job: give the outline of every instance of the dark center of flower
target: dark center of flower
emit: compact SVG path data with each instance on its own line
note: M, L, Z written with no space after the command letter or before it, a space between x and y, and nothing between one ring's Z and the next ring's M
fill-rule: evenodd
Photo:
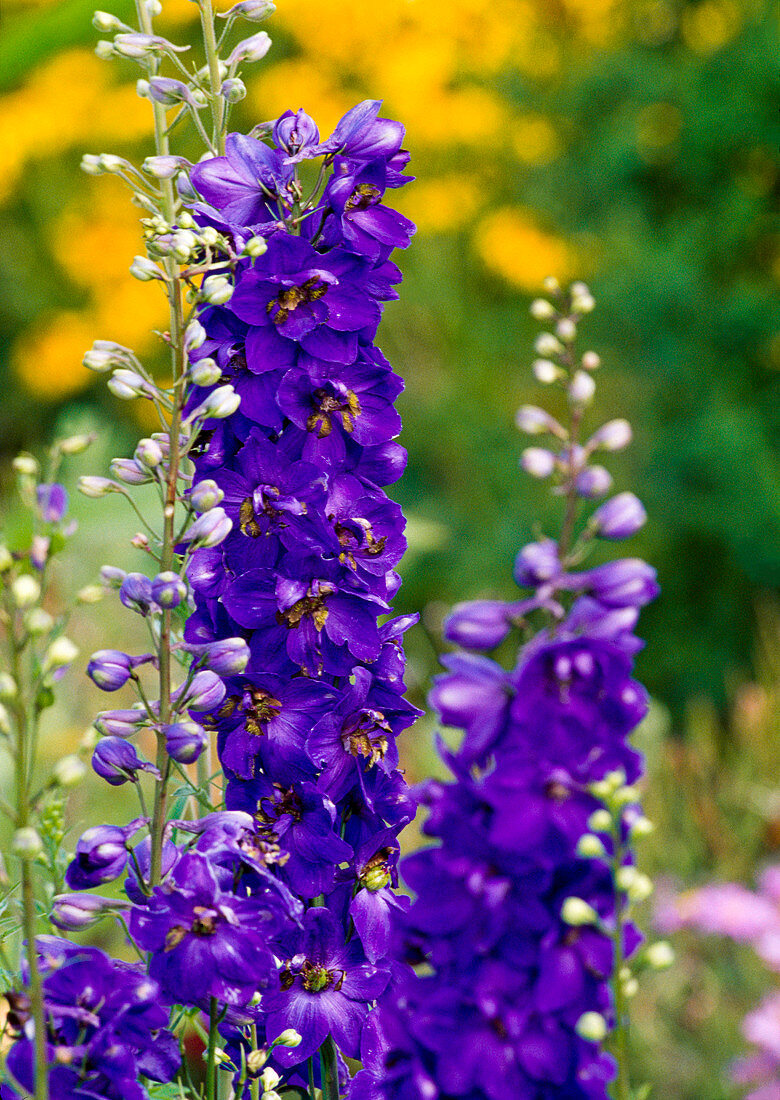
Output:
M352 520L343 519L335 522L334 529L340 545L344 548L339 555L339 560L344 564L349 564L354 570L356 567L354 556L356 552L371 557L377 556L384 551L387 539L387 535L376 538L370 525L366 520L358 518Z
M391 881L392 875L387 861L391 854L391 849L385 848L377 852L366 864L359 878L359 884L371 892L376 892L388 885Z
M264 734L263 724L268 722L278 717L282 709L282 705L280 701L267 692L257 688L251 688L244 694L242 709L244 714L247 733L257 736Z
M302 304L310 303L323 297L327 291L329 285L315 275L308 279L300 286L293 286L285 289L275 298L268 303L266 308L272 322L278 326L282 325L295 310Z
M337 394L321 388L316 389L311 397L314 410L307 419L307 431L316 432L320 439L329 435L333 428L333 418L340 418L344 430L348 433L353 432L355 420L362 412L358 396L352 391L340 386L343 392Z
M325 598L328 593L321 595L303 597L286 610L275 613L278 625L285 625L289 628L297 628L306 616L311 617L318 632L322 631L328 616L328 610L325 602Z
M391 731L381 712L375 711L366 711L361 716L357 725L345 727L342 732L342 744L345 750L355 757L361 756L367 759L372 766L385 757L388 747L388 735Z
M545 787L545 793L548 798L557 802L563 802L569 799L570 793L569 789L563 784L556 780L550 780Z
M345 211L363 210L377 204L381 197L381 192L379 188L369 184L364 183L357 186L348 200L345 205Z
M276 793L271 797L261 799L258 803L256 820L263 825L273 825L281 816L289 815L296 824L303 818L303 807L299 797L293 789L286 789L275 783ZM261 833L265 833L265 830L261 829Z

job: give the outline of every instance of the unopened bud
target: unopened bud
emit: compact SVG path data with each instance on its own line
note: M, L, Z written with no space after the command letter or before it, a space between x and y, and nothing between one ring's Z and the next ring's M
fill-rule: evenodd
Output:
M28 826L17 830L14 834L12 840L12 850L21 860L33 860L43 851L43 847L41 839L38 833L34 828Z
M578 314L587 314L593 311L595 307L595 298L588 292L580 294L573 294L571 301L571 306L573 311Z
M224 276L214 275L206 278L201 287L201 296L203 300L213 305L221 305L229 301L232 296L234 288L229 279Z
M267 33L262 31L238 43L231 53L228 59L229 68L233 68L242 62L256 62L263 59L271 47L271 40Z
M264 1093L275 1088L281 1079L280 1075L271 1066L266 1066L263 1070L260 1076L261 1085Z
M578 369L575 373L569 385L568 390L569 398L574 404L581 405L586 405L590 403L595 393L595 383L591 375L584 371Z
M541 333L536 339L534 345L535 349L540 356L546 356L557 355L563 352L564 348L558 339L552 333Z
M87 174L96 176L102 174L102 170L100 166L98 156L93 154L84 154L80 163L81 170Z
M535 377L540 383L547 385L552 384L563 376L563 372L555 363L548 359L536 359L532 365L532 370Z
M152 480L148 470L133 459L119 458L114 458L110 464L110 469L113 475L120 481L125 484L134 485L140 485L148 483Z
M60 441L58 445L59 449L63 454L72 455L76 455L82 453L94 442L97 436L93 433L70 436Z
M28 574L23 574L14 579L11 585L11 594L15 604L18 608L22 609L30 607L36 603L40 597L41 591L39 582L32 576Z
M608 810L604 809L598 809L589 816L587 822L588 828L598 833L606 833L610 831L612 827L612 817Z
M548 276L544 278L542 285L545 291L549 294L557 294L560 290L560 285L558 280L552 276Z
M147 383L138 372L125 368L121 368L116 370L107 383L108 389L118 398L127 400L146 395L149 388Z
M598 369L601 364L600 356L595 351L588 351L583 354L581 362L584 369L590 371Z
M23 476L37 476L39 472L39 465L36 459L32 455L25 453L21 453L12 460L12 467L16 473Z
M605 847L599 837L591 833L586 833L579 838L576 849L577 855L583 858L601 858L605 856L606 852Z
M601 1014L594 1011L589 1011L580 1016L575 1025L575 1029L578 1035L586 1041L598 1043L602 1042L606 1037L608 1033L608 1028L605 1018Z
M84 586L77 592L76 597L78 603L88 605L94 604L100 601L104 595L103 589L98 585L93 584Z
M150 258L136 254L129 268L130 274L139 281L144 281L161 280L165 278L159 267Z
M563 903L561 911L561 918L563 922L573 927L592 925L598 923L598 914L592 906L583 899L576 897L567 897Z
M266 1064L268 1057L268 1053L263 1049L257 1049L251 1051L247 1056L247 1066L249 1070L253 1075L257 1075Z
M163 452L159 443L153 439L149 438L143 438L139 442L134 453L134 457L136 462L148 468L155 468L163 462L164 458Z
M113 42L109 40L102 39L97 42L94 51L95 55L99 58L105 60L111 59L115 56L115 52Z
M142 169L148 174L158 179L172 179L184 167L189 166L189 162L184 158L172 155L148 156L142 164Z
M609 472L603 466L595 465L582 469L575 479L575 488L578 495L589 499L597 499L607 494L612 487L613 479Z
M11 700L17 697L18 693L18 685L13 676L6 672L0 670L0 700Z
M243 253L253 258L257 258L263 255L267 250L267 243L265 239L261 237L256 236L248 239L244 247Z
M231 104L237 103L245 98L247 93L246 85L239 77L233 77L224 81L221 86L220 93L226 101Z
M200 515L184 535L182 540L192 542L193 547L212 547L220 544L227 536L232 528L232 521L221 507L216 507Z
M540 298L535 300L531 303L530 310L531 316L535 319L541 321L552 319L556 313L556 309L549 301Z
M102 34L107 34L128 29L125 25L115 16L108 12L97 10L94 14L92 20L92 26Z
M524 471L534 478L542 479L548 477L554 472L556 465L556 457L554 453L546 449L537 447L528 447L521 454L521 466Z
M221 18L232 18L239 16L250 22L259 22L265 19L276 10L275 5L269 0L241 0L227 11L216 13Z
M295 1048L300 1045L302 1041L302 1037L299 1032L292 1028L287 1028L274 1041L274 1046L281 1046L289 1048Z
M48 633L54 628L54 621L49 612L42 608L34 607L25 614L24 619L24 624L28 634L38 637Z
M623 449L632 441L632 429L628 420L619 418L607 422L592 435L587 445L590 450L599 447L608 451L617 451Z
M87 768L81 759L75 755L70 755L58 760L53 769L53 778L60 787L67 788L75 786L82 781L87 772Z
M190 415L190 421L199 418L226 418L232 415L238 408L240 404L240 395L235 392L232 385L217 386L217 388L210 392L206 398Z
M219 505L224 498L224 492L213 479L205 479L194 486L189 495L189 501L194 510L200 513L204 513Z
M570 343L575 339L577 330L575 322L570 317L565 317L560 319L556 325L556 333L559 338L566 343Z
M667 969L672 966L675 960L675 953L668 941L660 941L651 944L645 949L644 957L649 966L656 970L662 970Z
M207 337L206 330L200 322L196 320L188 323L184 336L184 347L186 352L192 352L201 346L205 341Z
M192 364L190 371L190 376L193 383L200 387L206 387L216 384L222 376L222 370L213 358L205 358Z
M112 492L121 491L120 487L113 481L104 477L86 475L79 478L78 485L78 489L83 495L93 498L100 498Z
M52 642L46 653L44 660L44 668L48 670L62 668L72 663L78 655L79 650L71 640L65 636L60 636Z

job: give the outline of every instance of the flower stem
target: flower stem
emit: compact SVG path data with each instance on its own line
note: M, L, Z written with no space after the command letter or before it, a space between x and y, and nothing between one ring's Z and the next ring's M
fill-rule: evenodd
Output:
M314 1059L312 1055L308 1059L308 1078L309 1100L316 1100L316 1093L314 1077Z
M219 70L219 57L214 25L214 15L211 0L198 0L205 52L208 65L213 125L212 140L214 147L221 156L225 154L225 101L221 93L221 80Z
M336 1047L332 1036L327 1036L320 1049L322 1096L323 1100L339 1100L338 1072Z
M219 1016L218 1000L212 996L210 1000L209 1017L209 1027L207 1051L206 1084L206 1100L216 1100L216 1054L217 1024Z
M614 852L612 862L612 872L615 900L615 929L613 937L613 964L612 979L615 1019L615 1026L612 1037L612 1051L617 1063L617 1076L614 1082L614 1100L630 1100L630 1088L628 1058L628 1036L627 1003L622 972L625 960L624 953L625 914L622 894L617 884L617 873L623 862L623 849L619 835L620 826L618 822L614 843Z

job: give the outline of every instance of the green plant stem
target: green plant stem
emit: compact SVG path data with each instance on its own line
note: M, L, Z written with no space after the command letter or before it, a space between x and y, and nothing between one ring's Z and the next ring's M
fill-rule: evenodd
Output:
M322 1096L323 1100L339 1100L338 1072L336 1047L332 1036L327 1036L320 1049Z
M316 1092L314 1078L314 1059L312 1055L308 1059L308 1078L309 1100L316 1100Z
M206 1100L216 1100L216 1051L217 1025L219 1017L219 1010L217 998L210 998L208 1042L207 1049L206 1083Z
M36 916L31 861L21 858L22 929L27 944L28 986L35 1031L34 1038L34 1100L49 1100L46 1024L42 983L36 951L35 930ZM18 688L18 693L13 703L13 709L16 731L15 764L16 798L16 829L28 828L30 819L29 806L30 784L29 760L33 754L32 748L28 743L30 734L36 727L30 722L29 707L35 708L34 700L28 707L22 691L23 682L21 661L23 645L16 636L14 610L7 601L7 637L11 671Z
M628 1057L628 1035L627 1004L621 972L625 963L624 948L625 910L622 893L617 886L617 872L622 864L623 849L619 839L619 823L615 832L612 872L615 900L615 929L613 939L613 971L612 975L615 1018L615 1027L612 1037L612 1051L617 1063L617 1075L613 1084L615 1100L630 1100L630 1087Z
M211 0L198 0L205 51L208 65L213 125L212 141L218 153L223 156L225 152L225 101L220 91L222 82L219 71L219 57L214 25L214 14Z

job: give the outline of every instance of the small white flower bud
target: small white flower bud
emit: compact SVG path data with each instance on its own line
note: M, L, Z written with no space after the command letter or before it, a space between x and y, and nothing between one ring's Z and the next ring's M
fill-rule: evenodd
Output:
M94 51L95 55L100 59L105 60L112 59L115 55L114 45L112 41L103 39L97 42Z
M69 755L58 761L53 768L53 778L63 788L73 787L80 783L87 773L87 768L81 759L75 755Z
M539 355L547 357L553 355L557 355L563 352L564 348L560 342L553 334L545 332L540 334L537 337L534 344L535 349Z
M555 307L548 301L544 299L539 298L532 301L530 308L530 314L535 319L541 321L552 319L556 313Z
M532 365L532 370L535 377L540 383L547 385L552 384L563 376L563 372L555 363L548 359L536 359Z
M231 385L222 385L213 390L191 416L191 420L198 417L213 418L226 418L232 415L238 408L240 404L240 395L236 393Z
M229 279L224 276L214 275L206 278L201 287L201 296L203 300L213 305L221 305L229 301L232 296L234 288Z
M184 345L185 351L190 352L198 349L206 341L207 335L206 330L199 321L193 320L187 326L184 336Z
M58 444L59 449L63 454L72 455L76 455L84 452L94 442L97 437L94 433L75 435L62 440Z
M144 0L144 6L151 17L154 18L162 14L162 3L158 0Z
M150 98L150 84L148 79L140 78L136 82L136 90L138 97L147 99Z
M100 601L104 595L103 589L98 585L86 585L79 590L76 595L76 599L79 604L94 604Z
M14 699L18 694L18 686L14 678L8 673L3 670L0 674L0 699L8 701Z
M13 566L13 558L11 553L4 544L0 544L0 573L6 572Z
M12 840L12 850L21 860L33 860L43 851L43 847L41 839L38 833L34 828L28 826L15 831Z
M535 406L525 405L519 408L515 415L515 425L519 430L531 435L542 434L548 432L553 434L560 438L565 438L566 433L561 425L549 414L544 410Z
M146 158L143 162L142 167L143 171L157 179L170 179L177 175L183 165L189 164L184 158L175 156L151 156Z
M260 1075L261 1084L264 1092L274 1089L281 1079L280 1075L270 1066L266 1066Z
M592 925L598 923L598 914L592 906L583 899L576 897L569 897L564 900L561 912L561 918L563 922L573 927Z
M191 230L177 229L173 234L171 240L171 249L172 253L177 260L182 263L188 262L193 252L197 250L199 243L197 238Z
M220 93L226 101L231 104L236 103L242 100L246 97L247 91L246 86L240 78L234 77L224 81L221 86Z
M228 65L232 69L242 62L256 62L263 59L271 47L271 40L267 33L262 31L238 43L231 53L228 59Z
M79 478L78 485L78 490L84 495L91 498L100 498L112 492L121 491L119 486L108 478L96 476L87 475Z
M13 459L12 464L14 471L18 474L26 476L37 476L39 472L39 465L37 461L33 456L26 453L21 453Z
M107 12L98 10L94 13L92 21L92 26L102 34L108 34L127 29L125 25L115 16Z
M621 418L612 420L606 423L592 435L587 445L588 449L592 450L598 447L608 451L618 451L628 446L632 439L632 430L629 421Z
M630 834L632 838L642 838L648 836L654 832L655 828L654 824L647 817L640 815L631 823L630 830Z
M134 453L134 457L136 462L148 468L156 468L163 462L164 458L163 452L160 444L153 439L149 438L145 438L140 440Z
M595 391L595 383L591 375L584 371L579 370L575 372L568 388L568 394L572 403L579 405L588 405L593 398Z
M52 630L54 625L54 621L51 615L44 608L33 608L24 615L24 624L27 631L30 635L37 636L41 636Z
M644 956L645 960L652 969L659 970L667 969L672 966L675 960L675 953L668 941L659 941L648 946L645 951Z
M79 650L73 642L66 636L60 636L51 643L44 658L43 667L48 670L62 668L72 663L78 655Z
M177 220L177 224L179 228L187 230L194 230L197 228L197 224L191 214L187 210L183 210L179 215Z
M639 987L637 980L631 976L622 983L624 996L631 998L635 996L638 991Z
M595 307L595 300L589 292L585 294L574 294L571 300L572 309L575 313L582 314L587 314L593 311Z
M543 479L550 476L554 472L556 465L556 456L549 450L537 447L528 447L522 453L520 462L523 470L534 478Z
M93 154L84 154L81 161L80 166L81 170L88 174L96 176L102 174L98 156Z
M190 376L192 381L196 386L203 387L213 385L219 381L222 376L222 370L213 358L205 358L192 364L190 368Z
M139 281L163 280L165 277L158 266L150 258L136 254L129 268L130 274Z
M600 357L595 351L588 351L583 354L581 362L584 369L590 371L598 369L602 363Z
M616 789L612 797L612 802L614 806L618 807L627 805L631 803L639 801L640 795L638 789L634 786L624 786L621 788Z
M110 174L117 174L126 168L131 167L127 160L116 155L110 154L101 154L98 158L98 162L103 171Z
M612 817L608 810L604 809L598 809L591 814L587 821L588 828L598 833L606 833L612 830Z
M583 858L603 858L606 854L605 847L599 837L591 833L586 833L579 838L576 849L577 855Z
M628 898L635 903L641 903L651 896L654 891L654 886L652 881L645 873L637 872L627 890Z
M28 574L23 574L13 580L11 587L11 594L15 604L18 608L22 609L30 607L36 603L40 597L41 591L39 582L32 576Z
M252 258L257 258L263 255L267 250L267 243L265 239L261 237L256 236L248 239L244 247L243 254L250 256Z
M276 10L275 5L269 0L240 0L240 2L233 5L228 11L216 13L221 18L235 18L237 15L250 22L259 22L264 20Z
M10 715L6 707L0 702L0 734L9 735L11 731Z
M575 281L569 288L571 295L575 296L580 295L580 296L590 294L590 290L587 284L582 281Z
M282 1046L288 1048L296 1048L302 1041L302 1037L299 1032L292 1028L287 1028L279 1035L274 1042L274 1046Z
M545 291L549 294L557 294L560 290L560 285L558 280L552 276L548 276L543 281L542 285Z
M127 400L146 395L150 387L138 372L125 368L118 368L107 383L107 387L116 397Z
M250 1052L247 1056L247 1066L252 1074L257 1074L263 1067L267 1061L268 1057L268 1053L263 1049L257 1049Z
M625 772L622 768L618 768L611 771L607 772L603 778L613 792L626 785L626 776Z
M575 1025L575 1029L578 1035L586 1041L598 1043L602 1042L606 1037L608 1033L608 1029L606 1021L603 1015L594 1011L590 1011L581 1015Z
M560 319L556 325L556 333L559 338L566 343L570 343L575 339L577 331L575 322L569 317L565 317Z
M633 865L619 867L615 875L615 881L618 888L625 892L629 892L639 873Z

